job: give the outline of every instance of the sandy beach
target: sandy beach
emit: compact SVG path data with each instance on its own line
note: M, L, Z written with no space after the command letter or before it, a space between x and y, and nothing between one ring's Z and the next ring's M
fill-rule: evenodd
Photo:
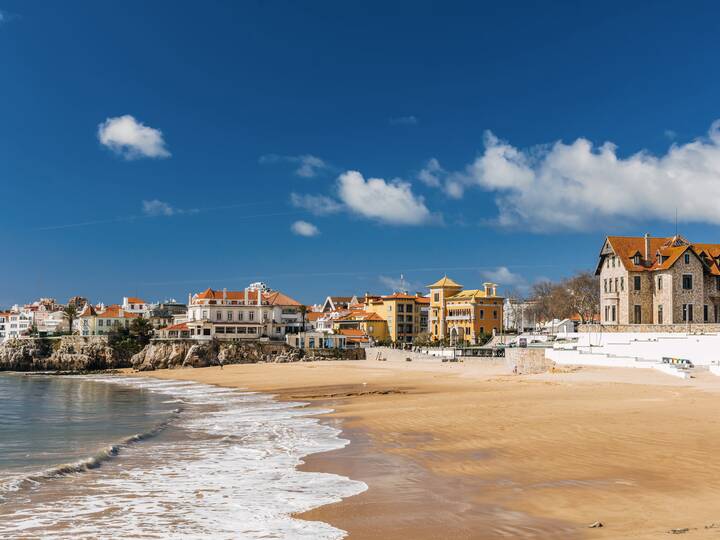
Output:
M352 444L341 450L308 457L304 469L337 473L368 483L368 492L303 514L302 518L324 521L349 532L351 538L656 538L669 534L683 534L683 538L713 538L720 535L720 468L715 458L720 452L720 422L717 417L720 380L705 372L687 382L652 371L591 368L542 375L512 376L473 360L455 365L365 361L233 365L220 368L161 370L140 375L195 381L277 394L280 399L303 400L335 409L323 419L340 427ZM598 520L602 528L588 528Z

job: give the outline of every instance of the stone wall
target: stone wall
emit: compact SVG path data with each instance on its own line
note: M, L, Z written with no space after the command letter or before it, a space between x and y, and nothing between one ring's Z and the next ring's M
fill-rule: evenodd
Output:
M517 374L541 373L547 371L556 364L553 361L546 358L545 354L546 348L505 348L505 365L509 371L513 371L517 368Z
M579 325L577 331L581 333L664 333L720 333L720 324L711 323L711 324L694 323L690 324L686 323L680 323L676 324L666 324L660 325L648 324L610 325L602 325L594 324Z

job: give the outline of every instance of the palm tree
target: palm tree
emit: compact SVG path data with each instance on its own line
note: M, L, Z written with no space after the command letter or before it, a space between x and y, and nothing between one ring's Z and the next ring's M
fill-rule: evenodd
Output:
M75 303L70 303L63 309L64 317L68 320L69 332L71 334L73 334L73 325L74 321L77 317L78 313L77 306Z
M307 306L305 305L301 305L299 309L302 317L302 332L305 332L306 316L307 310Z

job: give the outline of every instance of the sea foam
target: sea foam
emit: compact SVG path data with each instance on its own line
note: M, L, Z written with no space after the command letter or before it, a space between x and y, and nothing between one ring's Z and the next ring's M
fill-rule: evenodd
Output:
M117 537L154 538L262 538L335 539L345 537L345 532L324 523L294 519L292 514L335 502L366 490L365 483L332 474L298 471L296 467L306 455L342 448L349 442L339 437L341 431L312 417L325 411L306 408L303 402L277 402L272 396L193 383L140 378L96 377L97 381L134 386L145 391L164 394L184 405L170 424L176 436L154 438L127 447L111 465L104 463L98 471L82 468L62 470L65 475L86 471L60 497L30 497L29 503L17 506L11 513L0 512L0 537L84 538Z

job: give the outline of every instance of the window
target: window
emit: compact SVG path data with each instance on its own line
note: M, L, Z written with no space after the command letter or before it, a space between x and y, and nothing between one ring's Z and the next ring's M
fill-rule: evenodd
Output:
M275 330L277 334L280 334L281 332L281 327L276 327L276 329Z
M690 274L683 274L682 279L682 288L685 290L690 290L693 288L692 279L692 275Z
M692 322L693 320L693 304L683 304L682 313L682 318L683 322Z
M663 324L663 305L659 305L658 307L657 320L657 324Z
M609 306L605 306L604 314L604 318L606 322L609 321Z
M439 302L439 293L434 293L433 297L433 301L435 302Z
M241 310L238 314L238 321L243 321L244 317L244 314Z
M497 312L495 309L493 312L493 319L497 319Z
M709 307L706 303L703 307L703 321L705 322L709 322Z
M614 286L615 286L614 288L615 292L618 292L618 278L615 278Z
M225 327L216 327L215 330L216 333L219 334L224 334L225 332Z
M686 253L684 256L684 262L686 265L690 264L690 254Z
M640 265L641 261L641 258L639 254L636 254L634 257L634 264L636 265Z
M657 283L657 288L658 290L662 290L662 276L658 276Z
M484 310L480 310L480 319L484 319Z
M641 289L641 277L639 276L634 276L634 290L636 291L640 291Z
M607 278L605 279L604 280L604 292L607 293L608 291L608 282Z
M202 318L205 319L209 318L208 317L208 312L205 310L203 310L202 314Z
M624 291L624 277L621 277L620 280L620 290L623 291Z
M635 306L634 304L634 323L637 324L641 324L642 320L642 317L641 306L636 304Z
M612 306L611 307L611 318L612 322L615 322L616 318L616 306L614 305Z
M228 321L232 321L233 319L233 312L231 311L227 311L227 319Z
M248 314L248 319L249 321L253 321L254 319L254 312L250 311Z
M222 321L222 314L219 310L217 313L216 311L216 320L220 321L221 319Z

